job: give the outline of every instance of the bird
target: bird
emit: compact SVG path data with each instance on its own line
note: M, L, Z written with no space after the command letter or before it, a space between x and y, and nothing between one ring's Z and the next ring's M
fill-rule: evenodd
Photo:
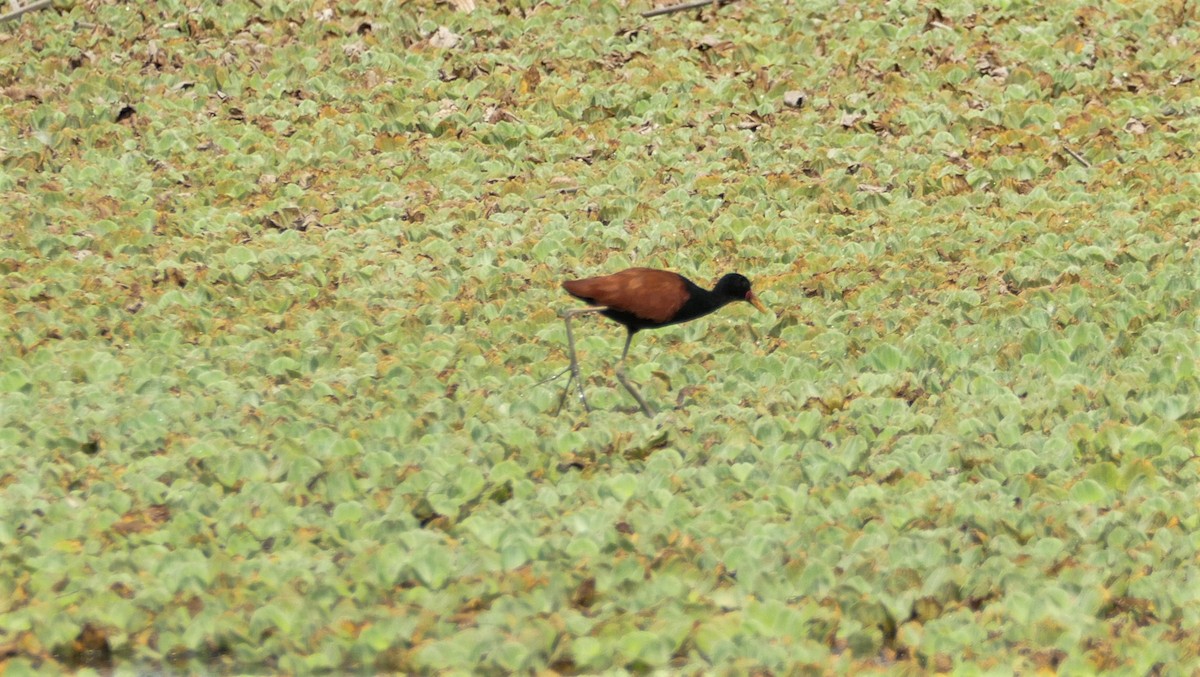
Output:
M752 291L750 280L738 273L729 273L720 278L712 290L704 289L680 274L664 270L636 267L608 275L562 282L562 288L572 296L587 303L591 307L565 309L559 313L565 322L570 361L568 382L559 406L559 412L570 391L571 380L575 380L579 398L586 411L590 411L583 389L571 325L571 318L590 313L598 313L624 326L628 332L621 357L614 370L617 378L638 403L643 413L653 418L655 411L626 377L624 365L634 334L642 330L660 328L693 320L711 313L732 302L745 301L764 313L767 309Z

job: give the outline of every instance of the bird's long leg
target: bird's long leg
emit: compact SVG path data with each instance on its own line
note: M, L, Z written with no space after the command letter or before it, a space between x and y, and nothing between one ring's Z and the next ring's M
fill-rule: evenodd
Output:
M634 333L632 331L628 333L627 338L621 358L614 370L617 377L621 384L626 388L639 404L643 412L649 417L654 417L655 411L626 377L624 369L624 364Z
M567 338L570 363L570 374L564 394L555 415L560 411L570 390L571 381L575 382L579 398L586 412L590 412L590 408L586 400L582 384L582 379L576 353L571 324L571 318L578 315L600 312L603 308L580 308L561 311L560 315L564 320Z

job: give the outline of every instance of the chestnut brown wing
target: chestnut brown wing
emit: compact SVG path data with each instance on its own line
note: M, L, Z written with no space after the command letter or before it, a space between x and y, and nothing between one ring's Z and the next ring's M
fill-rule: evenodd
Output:
M643 319L658 323L667 323L674 317L690 297L685 278L673 272L644 268L631 268L611 275L564 282L563 287L570 294L593 305L602 306L629 313Z

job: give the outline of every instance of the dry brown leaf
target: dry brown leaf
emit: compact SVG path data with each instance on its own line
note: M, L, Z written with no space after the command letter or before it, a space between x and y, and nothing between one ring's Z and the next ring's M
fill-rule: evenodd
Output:
M863 114L856 112L847 112L844 112L839 121L840 125L846 128L851 128L865 117Z
M124 514L117 522L112 525L112 530L118 534L125 535L144 532L153 530L170 519L170 509L165 505L154 505L142 510L131 510Z
M440 26L434 34L430 36L429 41L430 46L440 49L451 49L458 45L461 40L461 36L451 31L444 26Z
M536 64L532 64L523 74L521 80L520 89L521 93L529 93L535 91L541 81L541 75Z
M516 119L513 115L503 108L495 105L490 105L485 109L484 120L491 125L501 121L512 121Z
M727 40L723 40L715 35L709 34L702 37L695 43L694 47L701 51L712 50L719 51L723 51L733 47L733 42Z
M439 109L436 115L439 120L443 119L452 114L459 112L461 110L454 101L450 99L443 99L439 101Z
M802 108L806 101L806 95L802 92L798 90L789 90L783 94L783 101L786 106L794 108Z
M585 609L589 608L596 602L596 581L594 577L589 577L580 583L573 594L571 602L574 607Z
M1008 77L1009 73L1009 69L996 63L992 54L985 54L978 59L975 64L975 68L980 74L994 77L998 79L1004 79Z

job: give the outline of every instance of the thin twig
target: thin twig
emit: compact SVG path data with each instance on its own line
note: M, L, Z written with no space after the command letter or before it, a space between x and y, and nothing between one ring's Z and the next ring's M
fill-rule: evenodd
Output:
M537 199L544 199L553 195L566 195L573 194L582 189L577 186L573 187L568 187L555 189L537 196Z
M570 372L570 367L568 367L554 375L550 376L535 383L528 387L536 387L550 382L556 380L569 372Z
M733 3L737 0L694 0L692 1L670 6L658 8L640 14L643 18L647 18L695 9L713 5L719 6Z
M36 1L7 13L0 17L0 23L17 18L26 13L44 8L50 6L54 0L36 0Z
M1061 144L1064 151L1085 168L1091 168L1091 165L1088 161L1065 144Z

